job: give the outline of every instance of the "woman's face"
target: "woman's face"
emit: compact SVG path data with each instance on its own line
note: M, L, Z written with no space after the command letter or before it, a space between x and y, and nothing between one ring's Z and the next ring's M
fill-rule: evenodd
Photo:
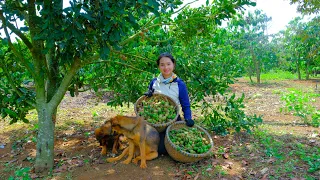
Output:
M165 79L170 77L171 76L174 69L174 64L170 58L166 57L162 57L159 61L159 67L160 71Z

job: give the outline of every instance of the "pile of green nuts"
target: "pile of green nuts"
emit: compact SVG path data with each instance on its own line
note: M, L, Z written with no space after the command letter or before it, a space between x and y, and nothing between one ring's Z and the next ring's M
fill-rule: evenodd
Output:
M140 108L139 116L140 116L144 117L146 121L152 124L161 124L166 123L172 120L176 117L176 107L172 105L167 101L165 99L155 98L152 99L152 97L146 101L143 102L143 106L144 107Z
M211 145L209 141L204 137L206 133L194 127L192 128L186 128L174 129L169 132L169 139L177 146L177 150L181 150L192 154L202 154L208 152L208 151L211 147Z

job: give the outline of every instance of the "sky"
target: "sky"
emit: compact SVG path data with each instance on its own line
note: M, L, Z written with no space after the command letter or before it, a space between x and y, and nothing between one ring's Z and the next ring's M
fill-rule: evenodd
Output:
M300 15L296 10L298 6L294 5L290 5L288 0L257 0L256 3L257 1L256 7L247 9L250 11L254 11L254 9L261 9L268 17L272 17L272 20L269 27L269 34L277 33L278 32L285 29L287 24L296 17Z

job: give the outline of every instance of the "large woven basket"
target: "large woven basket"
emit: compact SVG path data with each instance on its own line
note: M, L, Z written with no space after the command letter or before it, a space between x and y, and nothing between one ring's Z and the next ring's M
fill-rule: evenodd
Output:
M160 98L168 102L169 102L170 105L174 106L176 110L176 114L175 118L171 120L166 123L160 124L153 124L148 122L148 124L149 124L155 128L158 132L162 132L165 131L166 128L177 120L177 117L178 119L180 109L178 104L171 98L168 96L161 94L154 93L153 96L149 97L143 95L135 102L134 106L134 110L136 115L139 116L139 112L143 109L144 103L144 102L148 100L153 100L149 98Z
M168 153L173 159L177 161L186 163L195 162L199 161L207 157L212 153L214 144L213 145L213 141L211 137L207 131L201 127L197 125L194 125L198 130L204 132L206 140L210 142L211 147L207 152L200 154L193 154L180 150L178 150L176 145L169 139L169 132L174 129L187 128L188 128L183 121L177 121L169 126L166 131L165 140L165 147Z

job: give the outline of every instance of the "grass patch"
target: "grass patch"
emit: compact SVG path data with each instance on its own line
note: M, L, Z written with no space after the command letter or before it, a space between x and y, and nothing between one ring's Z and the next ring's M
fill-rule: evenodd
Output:
M292 74L291 72L280 70L274 70L270 71L271 72L261 74L261 80L291 80L296 79L299 77L295 74Z
M254 144L258 152L262 152L261 157L266 160L261 162L256 162L257 167L261 163L261 165L265 167L267 166L269 170L269 179L287 178L302 177L311 180L319 178L320 162L320 148L312 145L308 143L309 141L303 137L298 137L290 135L278 135L261 129L254 132L253 137L257 140Z
M293 80L298 79L298 75L287 71L279 70L272 70L266 73L262 73L260 76L261 81L270 81L277 80L275 81L288 80ZM248 81L250 81L249 77L245 76L244 79ZM256 80L256 76L252 76L252 79L255 80ZM305 78L305 76L306 75L302 74L302 78Z

